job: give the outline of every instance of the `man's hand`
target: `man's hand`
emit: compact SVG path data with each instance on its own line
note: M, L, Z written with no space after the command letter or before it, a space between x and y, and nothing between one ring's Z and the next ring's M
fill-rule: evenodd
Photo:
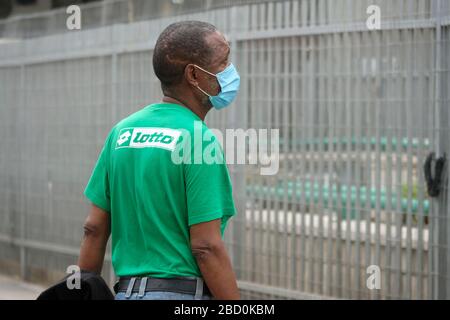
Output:
M81 247L78 265L80 269L94 272L100 274L102 269L106 247L110 234L110 214L102 209L93 205L92 206L91 210L84 224L84 235Z
M214 298L222 300L236 300L240 298L235 275L232 269L231 262L221 237L220 228L221 220L217 219L212 221L198 224L191 226L190 230L191 244L191 249L199 267L203 277Z

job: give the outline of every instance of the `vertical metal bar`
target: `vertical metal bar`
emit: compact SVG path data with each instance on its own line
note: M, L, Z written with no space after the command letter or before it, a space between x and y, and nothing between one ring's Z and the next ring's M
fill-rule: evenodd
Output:
M372 215L371 204L372 175L373 171L372 166L372 154L370 140L373 129L372 119L373 121L372 110L373 112L372 103L372 96L368 87L370 87L370 68L371 56L370 37L368 33L363 33L362 42L363 61L365 61L366 73L363 80L364 87L362 92L364 111L364 123L365 129L363 137L366 171L366 189L365 193L366 197L365 206L365 264L365 269L372 264L371 248L372 244L372 238L371 234L372 230L371 215ZM369 291L368 296L370 299L371 295Z
M325 208L323 196L324 184L324 156L325 152L324 147L324 140L326 133L324 124L326 114L325 109L326 105L325 104L326 73L325 65L327 51L326 53L327 40L326 36L322 35L317 38L318 45L317 48L319 60L317 67L318 88L315 94L315 99L317 99L318 112L317 116L318 130L318 137L319 141L316 155L318 158L317 172L314 186L311 187L311 193L314 194L316 183L318 186L318 212L316 213L318 220L318 236L317 234L318 247L316 265L318 272L317 279L314 279L316 286L315 292L319 294L323 294L324 264L324 212Z
M258 5L258 19L259 17L258 24L258 30L265 30L267 26L266 25L266 7L265 3L263 3Z
M289 172L292 161L290 157L292 154L292 140L291 135L292 127L290 121L292 118L292 96L290 96L290 88L292 80L292 70L290 38L281 39L281 43L280 47L284 49L280 54L283 62L282 69L283 80L279 82L282 86L282 117L280 117L281 127L284 131L282 135L283 141L283 161L279 170L282 172L284 196L282 213L283 217L282 228L276 232L282 232L283 238L281 242L280 250L282 250L284 255L279 260L280 265L279 268L281 274L280 277L280 286L287 288L289 287L289 273L289 259L288 254L289 250L288 245L288 220L289 216L293 218L292 200L295 195L292 194L292 186L291 189L291 202L288 197L289 189L288 183L291 182ZM293 220L289 219L291 224Z
M299 2L298 0L294 0L292 3L292 19L291 24L290 26L294 28L299 26ZM295 48L294 51L296 50Z
M395 167L396 177L395 192L396 196L395 213L395 250L394 257L395 279L395 299L402 299L403 280L402 263L402 255L403 254L402 247L402 226L403 222L401 197L402 193L402 183L403 179L402 168L403 157L402 152L402 132L401 127L403 116L402 104L399 104L396 111L396 160ZM395 91L396 94L395 101L400 101L403 97L402 89L404 86L404 81L403 77L405 66L403 60L399 60L399 72L395 82L396 82ZM403 42L402 31L393 31L395 34L397 56L403 57Z
M356 9L352 2L354 1L350 0L346 0L344 8L345 15L344 15L345 17L346 18L341 21L345 23L350 23L352 22L352 18Z
M315 96L315 85L317 80L316 69L316 58L317 54L316 50L315 37L310 37L308 45L309 52L308 61L309 59L308 68L308 75L309 79L308 88L308 103L307 104L309 108L308 127L310 128L308 137L311 142L316 136L315 132L316 130L315 124L317 120L315 116L316 105ZM309 269L308 276L310 285L309 289L312 294L314 292L315 267L315 261L314 256L316 251L314 247L315 242L315 238L314 215L316 208L314 201L314 192L310 191L309 208L309 243ZM310 188L313 188L315 184L314 177L316 175L314 163L315 165L314 157L316 156L314 143L310 145L310 156L308 166Z
M349 141L352 143L355 141L355 145L356 161L359 167L356 171L355 179L356 179L357 194L355 207L356 223L355 255L354 259L355 263L355 298L360 300L361 294L361 233L361 223L362 225L361 217L364 209L361 203L361 198L362 194L361 189L362 185L363 151L361 147L362 145L363 127L363 119L364 112L361 98L362 94L361 84L362 80L359 74L360 64L354 63L349 71L349 76L351 80L352 87L354 87L355 105L355 138ZM361 34L352 34L350 45L355 48L355 61L362 61L362 38ZM365 276L365 272L363 270L363 276Z
M309 26L315 26L317 23L317 17L316 19L317 11L316 9L317 5L317 1L319 0L311 0L310 3L309 11L310 13L310 17Z
M372 42L378 47L373 48L376 64L374 72L375 72L375 84L379 91L378 96L374 97L375 101L374 108L375 106L375 140L376 138L375 151L376 160L375 167L375 181L376 193L375 216L375 256L374 263L381 268L381 256L380 252L381 232L380 228L381 220L381 183L382 163L380 146L381 142L381 106L380 99L382 84L381 76L383 59L381 53L382 35L381 31L372 33ZM379 290L374 290L374 295L378 300L380 297Z
M306 37L302 37L298 39L299 48L301 56L300 59L300 74L299 74L301 85L299 105L301 112L301 135L299 152L300 172L300 202L301 225L300 234L300 251L301 255L300 268L300 279L301 289L306 292L307 290L307 246L306 242L309 237L306 237L307 229L306 224L307 206L305 193L306 175L306 164L309 158L309 154L306 149L306 142L309 138L309 130L308 123L311 125L307 120L308 110L307 106L310 102L308 99L308 85L310 81L308 74L307 52L308 38Z
M336 225L335 235L336 243L336 290L335 296L342 298L350 297L349 287L350 277L345 268L350 266L350 249L348 251L350 226L349 221L351 205L349 207L350 193L350 184L348 180L345 163L347 158L349 162L350 156L343 142L351 124L348 118L349 114L347 109L347 105L350 98L349 93L350 88L346 80L346 74L348 73L350 54L347 39L347 34L334 34L334 55L336 59L336 93L333 97L335 131L335 135L330 137L328 143L330 148L334 153L334 178L329 181L335 182L330 185L330 192L335 199L336 204L333 208L335 217ZM343 234L343 226L345 225L347 233Z
M360 20L361 12L364 10L365 13L365 10L363 8L364 4L363 1L360 1L348 0L351 1L351 2L349 6L353 6L354 7L351 13L353 14L350 16L351 22L355 22Z
M440 0L432 0L431 5L431 17L435 22L435 35L434 48L433 67L434 71L432 83L433 99L433 104L434 118L430 123L433 130L431 134L435 152L440 153L439 139L436 133L439 123L440 112L439 97L440 75L438 71L440 67L441 53L441 40L440 9ZM430 213L430 244L429 253L431 272L430 271L431 276L430 297L433 299L438 299L443 296L439 291L440 274L439 261L440 248L439 247L439 233L440 229L439 224L439 203L436 201L432 201L432 207Z
M320 25L326 24L325 15L326 17L326 11L323 6L324 4L324 0L317 0L317 14L318 18L317 20L317 24Z
M292 25L292 21L291 12L292 14L291 7L291 1L287 1L283 2L283 28L290 28Z
M252 44L254 45L250 44L251 59L254 63L251 65L253 66L252 71L255 75L253 78L253 81L257 80L258 82L253 86L252 84L252 97L253 109L251 110L251 114L253 118L254 123L251 128L256 128L260 129L264 125L262 119L261 112L255 112L255 108L259 107L261 102L258 96L258 92L263 89L264 84L262 79L263 75L260 73L263 68L264 62L261 56L265 49L261 41L256 41ZM261 212L262 208L259 200L258 202L259 206L258 211L258 220L260 224L260 235L263 231L262 214ZM260 246L261 242L255 237L254 239L256 247ZM262 264L256 264L254 267L256 270ZM262 185L259 178L254 180L259 181L260 186L262 187ZM252 174L259 174L259 172L255 172ZM263 261L262 263L267 263Z
M280 29L283 28L283 22L284 24L283 17L283 2L276 2L275 5L275 27L276 29Z
M392 49L392 37L390 32L386 32L384 44L385 46L385 56L388 60L388 66L386 69L386 73L382 75L385 80L385 85L382 87L386 89L386 94L383 100L384 109L386 110L386 116L392 119L387 121L386 136L387 142L385 153L386 153L385 182L386 194L385 223L386 227L385 256L385 261L383 277L383 290L385 298L391 298L392 291L391 281L392 259L391 247L392 241L392 217L393 213L392 202L393 195L392 191L393 185L393 160L394 154L392 146L393 134L393 127L392 114L396 104L392 102L392 99L394 83L393 79L395 71L394 69L393 62L396 58Z
M20 206L20 221L19 234L20 240L25 239L26 231L26 219L27 221L26 212L26 206L24 205L25 197L25 192L24 179L20 179L20 192L19 196ZM22 279L27 280L27 255L26 248L21 240L19 247L20 249L20 275ZM20 92L24 93L26 88L26 68L23 63L20 67ZM27 98L26 94L22 94L18 97L19 99L19 108L24 109L26 108ZM21 156L21 166L25 160L25 159ZM20 155L23 152L19 151ZM19 150L22 150L20 147Z
M238 279L242 279L245 271L244 258L244 249L242 246L245 242L246 209L245 196L246 192L245 183L245 167L240 165L233 165L233 180L234 184L233 189L236 202L236 207L238 214L235 219L233 227L233 240L235 244L234 261L236 272ZM236 111L237 107L230 110L227 127L232 128L235 126L239 128L247 127L247 109L245 103L240 106L240 113ZM232 50L231 57L232 61L237 61L238 47L238 43L236 39L235 31L231 32L229 41L231 42ZM237 8L233 6L231 14L231 19L233 27L237 25Z
M427 13L426 9L427 1L425 0L417 0L419 1L418 8L418 12L417 19L426 19L427 17Z
M423 155L426 147L424 146L425 136L426 114L423 106L425 106L427 102L427 91L424 79L427 67L426 62L427 43L425 33L426 35L426 30L419 30L419 36L417 54L418 56L415 60L415 66L419 75L417 90L414 90L414 95L413 99L417 107L417 112L419 116L418 127L418 138L419 144L416 151L416 172L418 181L417 184L417 199L419 203L417 211L417 242L416 249L417 253L416 266L416 290L417 294L416 299L424 299L424 294L423 286L425 270L424 269L424 252L425 248L424 225L425 214L424 207L424 199L425 201L424 191L425 183L421 164L424 163ZM421 12L419 8L419 13Z
M270 76L273 72L272 67L272 57L273 55L271 41L269 40L263 40L261 47L264 52L264 60L266 63L266 72L264 73L263 86L264 91L263 95L262 108L264 111L264 117L259 126L266 128L270 127L272 119L271 116L272 80ZM262 185L264 189L263 208L261 219L264 223L263 226L265 226L262 233L263 237L262 242L265 249L265 256L267 260L264 267L265 270L263 283L268 284L270 283L270 240L270 228L271 224L270 219L270 212L272 204L271 197L269 192L271 187L270 182L266 179L264 179Z
M341 138L345 133L344 123L345 115L345 96L347 92L345 87L344 78L346 57L344 51L340 49L344 47L342 41L340 45L336 44L335 53L336 61L338 61L336 69L336 77L337 81L335 89L334 102L334 121L336 125L336 138L338 142L333 150L335 150L334 165L334 179L335 183L330 185L330 191L335 198L335 204L334 211L336 228L335 232L336 254L336 278L335 293L336 297L343 298L345 294L344 291L344 278L343 269L347 261L344 256L343 247L345 241L342 230L344 214L348 215L348 210L344 196L348 197L348 190L346 191L345 179L343 176L344 165L343 147L340 142ZM328 141L329 148L332 148L334 141ZM343 39L341 35L336 35L340 41Z
M345 208L346 213L345 222L346 229L345 268L346 272L343 293L345 297L351 298L353 294L351 289L352 277L352 244L351 240L352 234L352 224L354 208L353 197L357 195L357 190L353 187L352 174L352 157L350 141L352 136L353 128L352 120L353 116L352 107L352 95L353 89L348 75L351 69L352 57L349 50L351 42L349 40L349 34L345 33L339 39L345 49L340 51L345 53L345 61L343 65L342 76L342 82L345 87L345 101L342 105L345 116L345 123L343 120L343 124L346 130L342 130L343 136L345 140L341 139L338 140L338 144L343 145L344 153L340 153L346 155L345 184L347 188L347 196Z
M273 78L274 96L274 102L271 109L273 120L269 128L280 127L283 131L281 120L282 118L280 113L282 112L281 108L283 107L281 95L281 85L280 80L282 79L281 68L281 55L282 39L278 38L272 40L274 45L274 74ZM273 210L271 210L271 218L274 222L272 232L273 239L272 244L272 257L273 261L272 274L272 280L271 285L279 285L279 275L281 270L279 265L279 261L281 258L280 246L281 246L279 233L280 223L280 209L282 208L281 203L282 198L277 194L278 189L280 185L276 182L275 186L275 190L274 198L275 198ZM280 167L284 166L280 163ZM275 181L271 180L272 184ZM286 141L282 142L286 144Z
M411 98L412 94L412 88L413 84L412 82L414 66L413 62L415 49L413 44L415 39L414 30L411 30L408 34L408 39L406 49L407 53L406 57L406 71L407 69L405 87L406 87L404 100L405 106L406 121L407 145L407 194L408 202L406 214L407 214L406 222L407 226L406 253L406 266L407 270L406 279L406 299L412 299L412 268L413 264L412 257L412 202L411 204L413 184L412 175L412 131L412 108L413 106Z
M275 27L273 20L274 16L274 4L273 2L269 2L267 5L267 29L269 30L273 30Z
M301 13L300 22L300 26L303 27L309 25L307 18L308 16L309 2L312 0L301 0L301 4L300 15Z
M252 5L250 8L250 18L251 30L258 30L259 26L258 21L258 5ZM237 11L237 7L233 7L235 11L236 9ZM236 21L234 22L238 23L238 21Z
M250 101L245 103L249 106L249 127L254 129L257 125L255 118L258 112L254 112L255 108L259 103L257 93L260 89L259 84L260 73L256 71L260 70L259 50L256 41L249 41L248 46L251 57L250 61L246 61L249 67L248 74L250 89ZM250 264L246 264L248 269L247 275L245 279L254 281L255 277L254 272L257 270L255 246L255 231L254 227L255 221L255 216L254 201L249 201L249 206L248 211L250 218L249 224L250 228L249 236L251 237L247 245L250 246L250 250L246 254L246 256L252 256ZM256 18L258 6L252 6L252 18L253 28L255 27L257 20ZM250 171L249 176L247 181L252 185L256 184L253 176L254 172Z
M259 222L258 236L255 240L257 243L257 253L262 259L258 265L259 273L258 271L259 276L257 278L259 283L265 283L262 265L267 265L266 259L267 255L264 251L264 249L261 245L263 241L265 229L264 227L265 223L263 218L264 204L264 196L261 192L264 186L264 182L259 179L260 198L258 202L258 206L257 219ZM264 70L267 48L266 44L264 40L256 42L255 49L258 53L258 67L254 68L258 71L259 86L258 88L264 92L267 84L265 80L265 73L261 70ZM263 113L259 112L255 112L256 114L256 119L255 128L260 129L264 128L267 124L264 121ZM262 100L256 100L256 106L260 107L264 107ZM257 95L257 92L254 92L255 96Z
M328 129L328 143L327 170L328 180L325 185L328 190L327 204L327 216L328 222L327 227L328 231L327 236L327 252L326 265L327 285L324 294L329 296L333 296L334 280L334 263L333 255L334 243L341 240L336 236L334 241L334 215L336 210L333 199L334 169L335 153L334 144L330 143L335 138L336 134L335 121L336 123L336 107L335 102L336 98L334 94L335 87L339 81L336 69L338 57L336 57L336 51L340 49L336 46L336 36L331 36L330 44L327 49L329 52L327 56L328 60L327 65L328 72L327 73L329 81L326 94L327 99Z
M301 179L301 172L299 172L299 162L304 160L300 159L299 150L299 138L302 133L299 120L302 115L301 109L301 104L299 100L299 91L301 90L299 78L300 77L299 60L300 42L298 37L292 37L290 40L290 48L292 52L292 74L291 89L291 100L292 115L290 123L292 135L292 168L293 178L297 176L297 179L292 179L291 214L292 214L291 227L290 231L291 233L291 260L292 280L290 288L293 289L299 289L298 282L297 262L298 254L298 239L297 226L299 215L302 212L299 203L298 190L299 192L298 183L299 179ZM294 13L294 19L293 24L296 24L295 19L297 15ZM300 256L305 253L300 251ZM295 1L294 5L299 2Z
M336 5L337 1L326 1L324 10L327 18L327 22L326 20L325 24L331 25L335 24L337 20L339 20L340 17L336 14L337 7L338 7L342 5L346 8L348 7L344 5L339 3L338 4L336 7Z
M230 12L229 17L228 15L230 25L229 29L228 40L230 41L232 47L231 50L235 56L230 57L234 59L234 63L238 66L239 69L242 69L242 84L246 83L247 75L244 68L245 64L241 65L242 57L246 55L237 47L237 42L234 35L237 31L238 26L233 23L235 23L234 18L234 13ZM238 252L237 243L235 235L236 234L235 230L237 227L235 222L233 218L228 227L228 233L224 235L226 236L228 241L228 248L231 261L233 267L236 271L236 277L237 275L237 270L238 266L236 263L236 259L238 259ZM241 90L241 92L237 99L236 105L239 106L242 100L245 105L247 103L248 95L248 90ZM248 7L243 7L241 11L237 13L238 15L238 19L240 18L243 25L245 25L246 17L246 8ZM230 171L230 175L234 178L234 171ZM244 212L236 212L241 215L246 213ZM227 132L221 132L224 134ZM225 152L227 151L225 147Z
M267 71L270 73L267 77L266 106L267 122L267 128L272 128L274 122L273 115L273 107L274 101L276 97L274 93L274 65L276 61L274 62L275 51L273 41L271 38L270 40L266 40L266 47L268 52L267 67ZM266 214L267 220L267 233L266 238L267 244L268 258L269 260L267 265L268 269L267 276L267 283L272 284L272 275L273 247L274 242L272 235L272 231L273 227L272 223L272 213L274 205L274 197L269 191L266 202L267 210ZM273 6L269 6L269 16L273 16ZM273 187L268 181L266 187L268 191Z
M238 43L235 39L236 25L234 25L235 13L234 11L230 17L232 29L229 35L229 40L231 44L232 61L237 64L241 74L241 80L243 89L237 99L235 108L241 109L239 114L231 112L228 114L229 118L228 123L233 123L237 127L243 123L236 123L240 117L246 117L242 114L247 112L246 108L251 108L249 100L249 78L250 68L247 57L248 53L248 42ZM245 203L246 190L242 187L242 181L240 181L240 192L245 192L238 195L240 204L237 214L242 217L238 220L234 219L231 225L232 229L230 230L232 234L230 250L230 255L238 278L243 279L245 270L243 270L244 264L242 261L242 249L243 239L245 232L245 226L247 215ZM241 175L245 174L245 167L236 163L236 152L238 148L234 148L233 151L227 150L227 162L232 160L235 164L231 166L233 170L232 174L234 179L242 179L236 175ZM221 133L226 134L226 130L228 126L225 126L225 130ZM243 15L244 21L247 16Z

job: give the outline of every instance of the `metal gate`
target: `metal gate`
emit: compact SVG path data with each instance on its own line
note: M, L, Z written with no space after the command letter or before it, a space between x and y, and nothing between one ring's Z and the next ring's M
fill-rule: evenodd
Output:
M207 123L211 128L279 129L279 170L276 175L262 176L258 165L230 165L238 214L225 235L244 298L278 298L427 299L450 298L448 187L438 200L427 197L422 167L426 156L432 151L442 154L449 151L450 31L450 6L448 1L430 0L290 0L238 5L169 17L79 31L71 31L0 44L0 268L5 272L16 272L20 266L22 276L29 279L54 279L60 277L68 265L76 263L87 205L82 193L108 131L120 119L161 97L159 84L151 68L152 49L158 35L170 22L189 19L209 21L226 33L232 45L233 59L242 77L240 97L228 111L209 113ZM381 30L368 30L366 23L369 5L378 5L381 11ZM368 282L373 270L380 270L381 288L371 288ZM108 265L104 276L115 278ZM90 5L84 11L100 9Z

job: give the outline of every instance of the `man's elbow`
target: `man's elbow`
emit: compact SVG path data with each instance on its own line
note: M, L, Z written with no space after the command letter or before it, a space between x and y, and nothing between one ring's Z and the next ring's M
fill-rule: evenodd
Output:
M93 221L88 218L85 222L83 226L84 233L84 237L88 238L99 238L103 237L108 236L108 229L105 225L97 223Z
M219 256L225 248L223 241L219 240L212 241L205 239L203 240L196 240L191 243L191 251L193 255L197 261L204 261L210 258Z
M102 209L95 206L92 206L91 212L87 217L84 223L83 227L84 233L84 237L93 238L98 238L109 237L110 229L110 217L108 213Z

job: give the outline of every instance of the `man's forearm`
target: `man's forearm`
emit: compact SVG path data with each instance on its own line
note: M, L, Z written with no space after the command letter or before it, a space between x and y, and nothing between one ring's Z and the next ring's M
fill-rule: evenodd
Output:
M221 245L214 248L206 248L193 251L203 277L214 298L221 300L235 300L240 298L235 275L233 271L229 256L224 245Z
M108 237L103 236L93 235L88 235L83 238L83 241L81 246L79 259L78 261L78 265L80 269L94 272L100 274L102 269L106 247Z
M83 226L84 234L80 251L80 256L78 262L79 269L95 272L100 274L102 269L107 243L110 235L110 217L109 213L100 208L93 205L91 211L86 220Z

